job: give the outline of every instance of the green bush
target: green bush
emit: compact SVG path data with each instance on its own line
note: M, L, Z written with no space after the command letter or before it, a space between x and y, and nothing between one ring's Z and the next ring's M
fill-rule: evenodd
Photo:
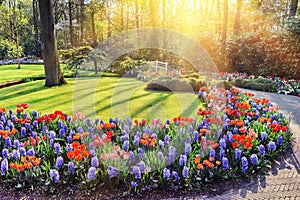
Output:
M16 47L14 43L7 40L1 40L0 43L0 59L13 59L17 57L17 52ZM19 56L22 56L23 52L22 48L23 47L19 46Z
M153 80L148 83L146 89L151 90L165 91L182 92L189 92L193 91L194 92L198 92L200 87L206 86L205 82L202 81L198 79L192 78L187 79L183 78L171 78L163 79L159 78L161 79Z
M72 76L76 76L77 75L79 66L88 58L89 54L93 49L92 47L88 46L82 46L75 49L73 49L59 50L59 54L60 60L66 63L66 68L65 66L64 72L66 72Z
M229 57L236 69L241 72L245 72L248 74L262 75L265 76L269 75L281 77L284 77L288 79L300 79L300 73L299 75L300 67L300 38L286 31L282 30L283 31L270 32L272 31L261 31L251 32L245 35L236 36L228 40L228 44L227 48Z
M234 85L238 87L249 89L257 90L261 91L272 92L276 91L276 87L275 83L271 80L270 80L266 78L260 77L256 79L243 79L239 78L235 80Z
M36 56L41 57L42 55L41 45L40 45L39 41L38 41L34 39L29 39L25 40L25 41L22 46L23 46L24 55L29 56L27 55L32 56Z

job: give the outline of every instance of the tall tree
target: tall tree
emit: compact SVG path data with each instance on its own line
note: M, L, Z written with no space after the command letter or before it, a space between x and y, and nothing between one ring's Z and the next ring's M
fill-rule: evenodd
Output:
M240 29L240 22L241 12L242 4L242 0L237 0L237 8L235 20L234 29L234 34L237 35L239 33Z
M291 0L290 11L289 13L289 17L292 17L296 15L298 4L298 0Z
M57 46L55 30L54 18L52 0L39 0L40 21L41 25L41 36L42 48L44 64L44 68L46 81L45 82L45 86L49 87L61 85L66 83L66 80L65 80L61 71L57 53Z
M135 27L138 28L140 27L139 14L140 16L139 11L139 0L135 0Z
M222 38L222 46L221 48L224 53L225 51L226 46L227 32L228 16L228 0L224 0L223 15L223 23Z
M74 45L74 37L73 22L73 14L72 10L73 8L72 4L73 6L72 0L69 0L68 3L68 8L69 22L70 38L70 43L73 47Z

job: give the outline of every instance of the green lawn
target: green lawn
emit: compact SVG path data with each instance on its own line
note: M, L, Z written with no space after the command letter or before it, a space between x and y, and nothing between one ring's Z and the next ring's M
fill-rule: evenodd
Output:
M163 120L181 115L184 116L196 116L198 101L196 95L192 94L184 93L160 92L144 90L145 83L134 79L113 77L104 77L100 78L92 77L91 78L67 79L68 84L60 87L47 88L43 87L45 81L38 81L30 82L6 88L0 89L0 107L5 107L9 109L15 109L15 105L21 103L29 103L31 111L36 110L42 113L49 113L55 110L61 110L69 115L76 112L80 112L92 117L96 116L104 120L117 116L123 119L128 116L139 119L144 118L148 120L154 118ZM33 71L38 75L40 70L31 70L29 74L33 74ZM25 64L23 70L25 70ZM12 77L7 77L7 79Z
M21 69L17 69L17 65L1 65L0 68L0 83L3 82L15 80L19 80L23 78L29 77L40 76L44 76L44 69L43 65L32 65L28 64L24 65L21 64Z

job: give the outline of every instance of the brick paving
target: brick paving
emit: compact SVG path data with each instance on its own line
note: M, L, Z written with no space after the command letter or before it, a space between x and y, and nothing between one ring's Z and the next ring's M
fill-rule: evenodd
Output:
M270 101L279 105L279 109L286 117L290 117L290 126L292 130L294 139L293 144L293 149L289 152L279 158L276 162L274 167L270 171L268 175L261 175L250 180L244 183L235 184L235 183L226 185L219 191L217 193L203 196L183 197L179 198L188 200L196 199L233 200L247 199L252 200L263 200L267 199L274 200L300 200L300 98L296 96L283 95L279 94L269 93L247 90L249 92L255 93L257 98L262 98L264 97L270 100Z

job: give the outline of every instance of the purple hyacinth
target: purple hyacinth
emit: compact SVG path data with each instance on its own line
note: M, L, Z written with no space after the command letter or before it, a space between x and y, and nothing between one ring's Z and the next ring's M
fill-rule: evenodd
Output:
M223 157L222 160L223 171L224 169L225 171L229 169L228 159L225 157Z
M243 173L247 171L248 167L248 162L247 158L243 156L241 160L242 160L242 171Z
M21 129L21 135L22 137L26 137L26 129L27 128L23 127Z
M209 157L211 157L215 158L215 154L216 154L214 149L213 148L210 152Z
M259 147L260 155L263 156L265 155L265 146L261 144Z
M52 150L54 142L54 139L50 139L49 144L50 149Z
M274 141L270 141L268 144L268 150L271 151L275 151L276 149L276 145Z
M132 171L135 176L136 179L141 179L141 172L139 167L138 166L134 166Z
M164 143L165 145L169 145L169 136L167 134L164 138Z
M140 161L138 164L139 167L142 174L146 169L146 166L144 161Z
M14 147L17 148L21 145L20 144L19 140L14 140Z
M70 143L72 143L73 139L72 141L72 136L68 136L67 138L67 142Z
M65 130L64 129L60 129L59 132L60 138L64 138L63 137L65 133Z
M71 152L73 149L73 148L71 144L66 144L66 150L67 152Z
M168 161L171 163L174 163L175 159L176 152L176 148L172 146L170 146L169 151Z
M222 160L222 159L225 155L225 150L224 149L220 149L220 158L218 159Z
M241 158L241 150L238 148L236 148L235 151L235 159L238 160Z
M19 151L18 151L14 149L13 152L13 158L16 160L18 160L20 156L20 155Z
M92 125L91 120L92 119L88 118L86 120L86 125L89 127Z
M20 152L21 157L22 156L26 156L26 151L24 147L20 147L20 151L19 149Z
M187 166L184 166L182 171L182 175L184 178L188 178L189 174L189 170Z
M5 139L5 146L6 148L10 148L12 145L12 143L10 137L6 138Z
M73 162L69 162L68 165L68 169L72 175L75 174L74 165L74 163Z
M3 158L6 158L7 160L9 153L8 149L4 149L3 148L2 153Z
M28 150L27 153L28 156L34 156L35 154L35 152L33 148L32 148Z
M163 141L161 140L159 140L159 147L160 149L164 148L164 144L165 145Z
M144 157L144 153L143 149L139 147L138 150L138 157L141 159L145 158Z
M164 160L164 156L162 152L158 152L157 155L159 160L162 161Z
M90 167L88 171L87 177L89 181L90 181L94 180L96 173L96 168L94 167Z
M280 134L278 137L278 143L281 147L283 144L283 138Z
M131 181L132 188L133 186L134 188L138 186L138 183L134 181Z
M118 176L118 169L111 166L108 166L108 170L107 168L110 179L111 178L113 178Z
M3 161L2 159L1 165L1 169L2 175L5 175L8 170L8 161L9 160L5 159Z
M167 180L171 179L170 178L170 174L171 176L170 171L170 170L166 168L164 168L163 173L163 178Z
M56 136L55 132L54 131L50 131L49 133L49 137L50 139L54 139Z
M59 143L54 143L54 148L56 152L57 155L61 153L62 153L61 147Z
M97 168L99 166L99 162L97 157L92 157L91 162L91 166Z
M182 166L186 165L187 160L187 156L185 155L181 155L179 159L179 163L181 167Z
M50 178L53 182L57 183L59 180L59 172L55 169L51 169L49 172Z
M127 140L123 143L122 148L123 150L128 151L129 149L129 141Z
M175 180L179 180L180 178L180 177L176 171L172 171L172 175Z
M262 132L261 135L261 140L264 141L267 139L267 133L266 132Z
M135 155L133 151L130 151L130 154L129 159L130 163L134 163L135 161Z
M140 137L139 138L136 134L134 137L133 145L136 146L138 146L139 145Z
M224 138L221 138L219 144L220 142L220 148L222 149L226 149L226 142Z
M252 154L250 157L251 162L253 166L256 166L258 163L258 158L256 154Z
M198 131L194 131L194 137L193 141L195 142L198 141L199 135Z
M185 143L185 153L188 155L191 151L191 144L189 143Z
M60 157L57 157L56 161L55 168L60 169L63 165L64 161L63 157L59 156Z
M88 151L90 152L90 156L93 157L97 156L96 155L96 153L95 149L92 149L93 148L93 144L91 142L90 145L91 146L90 149L92 150Z

